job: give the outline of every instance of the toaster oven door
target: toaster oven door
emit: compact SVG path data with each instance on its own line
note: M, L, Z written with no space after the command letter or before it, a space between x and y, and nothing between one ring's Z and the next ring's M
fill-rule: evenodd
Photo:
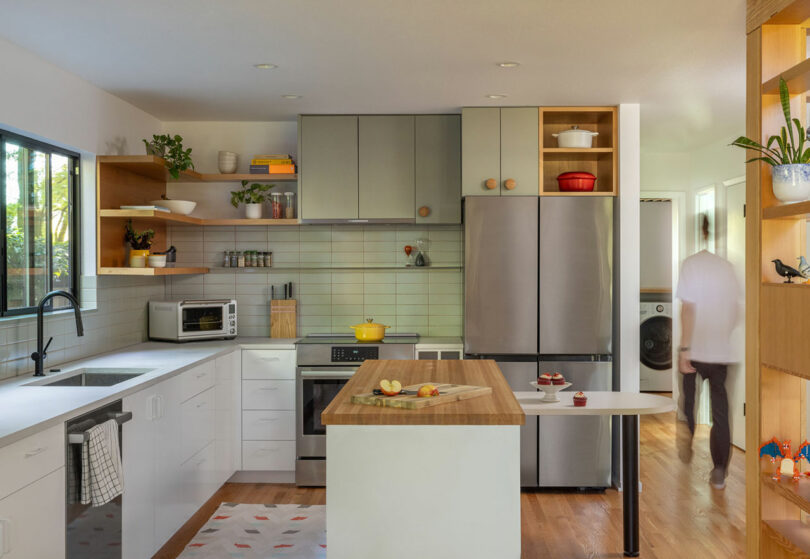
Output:
M183 304L180 309L180 318L179 337L184 338L194 338L224 336L228 333L228 304L214 304Z

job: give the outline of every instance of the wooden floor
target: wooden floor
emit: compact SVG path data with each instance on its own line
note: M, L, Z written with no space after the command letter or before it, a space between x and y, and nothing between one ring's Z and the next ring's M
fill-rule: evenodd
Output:
M676 445L676 423L674 413L641 417L641 477L643 489L640 497L641 523L641 557L652 559L721 559L745 557L744 453L734 449L725 491L713 490L707 481L712 466L708 448L708 427L699 426L694 441L694 456L690 466L679 461ZM537 491L524 491L521 498L522 514L522 557L526 559L545 558L575 559L623 557L621 494L613 489L601 494L586 494ZM297 488L292 485L226 484L154 557L160 559L175 559L221 502L264 503L325 504L325 490L318 488ZM678 423L679 433L684 424Z

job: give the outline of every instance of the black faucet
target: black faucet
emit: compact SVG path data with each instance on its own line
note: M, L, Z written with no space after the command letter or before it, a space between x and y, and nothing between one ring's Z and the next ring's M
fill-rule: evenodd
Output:
M43 349L44 329L44 305L51 299L57 296L62 296L70 301L75 313L76 326L77 336L83 336L84 332L78 300L70 293L59 289L48 293L39 301L37 308L37 351L31 354L31 358L35 364L35 371L34 376L44 376L44 360L47 355L47 349L51 344L53 337L50 338Z

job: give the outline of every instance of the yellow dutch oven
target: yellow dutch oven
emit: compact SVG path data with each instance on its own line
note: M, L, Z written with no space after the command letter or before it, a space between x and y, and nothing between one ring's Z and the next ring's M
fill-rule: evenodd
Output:
M391 327L375 323L374 323L372 318L368 318L366 322L367 323L350 326L355 332L356 340L364 342L377 342L383 340L386 329Z

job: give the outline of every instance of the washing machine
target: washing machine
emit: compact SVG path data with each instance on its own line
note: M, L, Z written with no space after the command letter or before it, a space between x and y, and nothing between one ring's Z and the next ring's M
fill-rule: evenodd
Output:
M641 302L640 307L640 390L650 392L671 392L673 371L672 354L672 303L666 302Z

